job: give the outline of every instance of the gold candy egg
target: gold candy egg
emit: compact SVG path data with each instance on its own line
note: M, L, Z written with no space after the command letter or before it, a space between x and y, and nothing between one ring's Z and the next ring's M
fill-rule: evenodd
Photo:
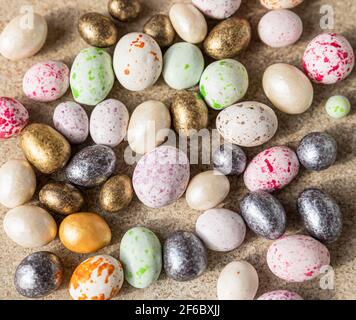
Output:
M173 44L175 37L176 33L168 16L161 14L157 14L150 18L150 20L145 24L144 28L144 32L154 38L161 47L167 47Z
M101 208L106 211L112 213L117 212L125 208L129 205L132 200L133 196L133 190L131 180L128 176L124 175L116 175L108 180L103 186L101 190L99 199Z
M69 160L71 153L71 147L67 140L57 131L47 125L38 123L34 123L26 127L20 136L20 145L28 161L41 172L45 174L51 174L63 168Z
M241 51L248 47L251 40L251 28L250 24L246 19L242 19L237 17L233 17L226 20L220 23L214 28L212 30L204 42L204 47L206 54L213 58L218 60L236 57Z
M141 12L142 8L141 3L139 0L110 0L108 4L108 8L110 15L114 18L120 20L118 21L126 22L134 19L138 17Z

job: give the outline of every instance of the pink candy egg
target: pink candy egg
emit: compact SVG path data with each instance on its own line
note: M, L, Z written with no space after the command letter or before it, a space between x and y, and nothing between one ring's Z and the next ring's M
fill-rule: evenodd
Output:
M18 135L21 131L27 124L29 120L29 115L27 110L21 103L14 99L6 97L0 97L0 139L7 139L12 137Z
M241 4L241 0L192 0L192 3L201 11L207 16L214 19L225 19L233 15L239 8Z
M57 61L49 61L45 62L39 63L30 68L26 73L23 80L23 90L26 96L30 99L41 102L49 102L57 100L65 94L69 86L69 69L64 63Z
M321 84L334 84L345 79L353 70L355 62L355 55L353 49L347 39L343 36L332 33L323 33L314 38L308 45L303 57L303 65L305 72L308 76L311 79L315 82Z
M278 146L266 150L260 153L251 161L246 170L244 176L244 181L247 188L251 191L263 190L264 191L271 192L279 190L289 184L297 175L299 171L299 162L296 153L288 147Z
M274 291L266 293L259 297L257 300L303 300L303 298L299 295L297 293L286 290L276 290L278 291Z

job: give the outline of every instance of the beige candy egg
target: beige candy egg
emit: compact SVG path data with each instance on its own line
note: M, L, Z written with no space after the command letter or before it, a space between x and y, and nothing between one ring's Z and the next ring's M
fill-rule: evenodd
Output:
M295 7L301 4L304 0L260 0L261 4L265 7L269 9L290 9Z

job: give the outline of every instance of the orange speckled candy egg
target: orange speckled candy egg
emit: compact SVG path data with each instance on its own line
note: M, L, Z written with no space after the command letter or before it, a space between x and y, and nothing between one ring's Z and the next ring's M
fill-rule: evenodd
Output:
M260 0L261 4L267 8L270 9L288 9L293 8L297 6L303 2L303 0Z
M108 255L96 255L84 261L77 267L72 275L69 286L69 293L74 300L110 300L118 294L123 284L124 276L122 265L118 260Z

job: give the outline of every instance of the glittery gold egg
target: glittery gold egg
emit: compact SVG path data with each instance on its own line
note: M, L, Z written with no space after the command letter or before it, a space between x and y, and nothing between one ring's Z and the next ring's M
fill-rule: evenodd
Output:
M144 26L144 32L154 38L161 47L167 47L173 44L175 37L176 33L168 16L161 14L157 14L152 17Z
M71 185L66 183L56 182L50 182L44 186L41 190L39 194L39 198L40 202L50 210L59 214L68 215L74 213L79 212L82 207L84 203L84 199L82 195L78 189Z
M247 48L250 42L251 38L251 28L250 24L247 20L236 17L232 17L220 23L214 28L212 30L204 42L204 47L206 54L217 60L223 59L232 58L238 55L243 49Z
M20 138L20 145L28 161L41 172L45 174L51 174L63 168L69 160L71 153L71 147L67 140L58 132L46 124L35 123L26 127L24 131L22 131Z
M118 40L118 30L116 26L113 21L109 18L103 15L98 13L93 12L82 15L79 20L78 27L79 32L81 36L86 42L92 46L102 48L111 46L115 44Z
M118 21L126 22L134 19L138 17L141 12L142 8L141 3L139 0L110 0L108 4L108 8L109 12L113 18L120 20Z
M103 186L101 190L99 199L101 208L106 211L112 213L117 212L125 208L129 205L132 200L133 196L133 190L131 180L128 176L124 175L118 175L109 179Z
M175 96L171 107L171 111L173 120L173 124L175 129L180 135L184 136L189 137L193 135L198 131L202 129L207 127L208 123L208 110L206 105L200 95L194 92L190 91L180 91Z

